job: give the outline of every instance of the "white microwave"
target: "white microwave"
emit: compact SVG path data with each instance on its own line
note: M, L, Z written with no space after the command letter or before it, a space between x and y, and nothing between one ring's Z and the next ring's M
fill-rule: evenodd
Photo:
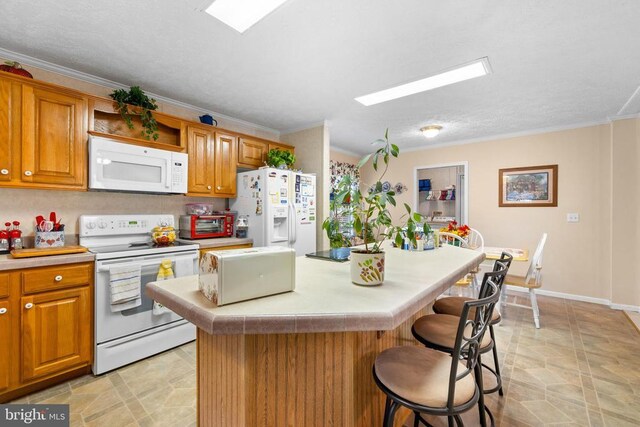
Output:
M104 137L90 136L89 141L89 188L93 190L105 190L139 192L179 194L187 192L187 184L188 158L186 154L122 143Z

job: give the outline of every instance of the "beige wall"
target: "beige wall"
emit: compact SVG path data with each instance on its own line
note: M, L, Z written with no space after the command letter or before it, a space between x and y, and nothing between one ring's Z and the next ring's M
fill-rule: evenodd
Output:
M77 234L77 219L80 214L116 214L120 213L171 214L178 216L185 213L184 204L199 201L213 203L216 209L225 209L225 199L195 198L180 196L143 195L122 193L100 192L53 191L17 189L0 189L0 199L2 203L0 210L0 225L7 221L19 220L26 235L33 235L34 216L39 215L47 215L51 211L56 211L66 225L66 234ZM72 88L87 93L100 96L108 96L112 89L30 66L25 66L36 79ZM279 135L241 121L219 118L219 126L227 129L278 141ZM203 111L186 108L175 104L158 102L160 111L175 115L186 119L198 121L198 117ZM5 62L1 57L0 62Z
M469 225L479 230L484 236L486 245L528 248L533 251L543 231L549 234L544 259L544 288L551 291L611 300L611 281L607 224L611 223L610 211L611 167L611 126L603 125L521 137L401 153L398 159L392 159L389 172L385 179L394 182L400 181L409 185L409 191L397 197L399 207L405 202L413 206L417 183L413 182L414 168L423 166L468 161L469 207ZM559 207L533 208L498 208L498 168L543 165L559 164ZM566 213L575 212L580 214L580 223L566 223ZM373 171L369 164L363 172L367 182L374 181ZM526 265L514 263L513 273L524 274ZM394 218L402 212L400 207L395 213Z
M612 301L618 304L640 306L640 249L637 245L640 241L640 174L638 170L640 163L640 119L629 119L614 122L612 128L612 191L613 196L611 230L612 264Z
M286 143L295 147L296 161L295 166L303 170L303 172L316 174L316 200L317 206L316 227L316 246L317 250L322 250L329 247L328 240L321 227L322 221L329 211L329 191L330 183L329 160L330 156L329 145L329 131L326 125L319 126L283 135L281 135L281 141Z

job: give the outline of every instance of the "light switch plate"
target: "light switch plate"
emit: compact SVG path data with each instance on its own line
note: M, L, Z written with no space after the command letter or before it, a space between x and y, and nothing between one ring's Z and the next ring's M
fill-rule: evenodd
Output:
M579 222L580 217L578 213L567 213L567 222L571 223L575 223Z

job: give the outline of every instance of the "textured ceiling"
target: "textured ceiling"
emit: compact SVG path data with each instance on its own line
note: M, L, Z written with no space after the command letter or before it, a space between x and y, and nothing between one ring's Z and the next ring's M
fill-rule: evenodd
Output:
M148 91L283 131L329 120L332 145L361 153L389 127L391 138L402 147L409 148L603 120L618 113L640 84L640 1L634 0L453 0L449 1L421 0L291 0L242 35L201 11L212 0L113 0L106 2L72 0L0 1L0 47L126 84L138 84ZM355 102L354 97L427 76L487 55L494 73L488 76L370 107ZM427 143L417 129L433 122L445 126L441 136Z

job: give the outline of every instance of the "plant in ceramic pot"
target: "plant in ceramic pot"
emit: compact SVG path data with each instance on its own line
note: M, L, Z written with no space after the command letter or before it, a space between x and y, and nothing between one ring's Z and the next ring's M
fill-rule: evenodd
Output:
M388 239L393 240L397 246L401 246L406 237L415 248L419 223L423 223L423 233L428 233L428 226L420 214L412 211L408 204L404 204L406 212L395 225L389 210L389 206L396 206L395 191L387 186L383 186L383 179L388 171L390 159L398 156L399 152L398 146L389 142L387 129L384 139L377 140L373 144L382 146L361 159L358 165L359 169L371 161L373 169L377 172L382 161L383 167L375 183L367 193L363 194L359 187L352 185L352 178L348 175L344 176L338 184L333 202L343 207L343 215L349 215L353 220L353 229L357 235L373 235L373 239L365 238L364 247L351 249L351 281L356 284L369 286L381 284L384 280L385 258L383 243ZM335 236L341 234L335 225L335 218L329 217L323 222L323 226L330 240L337 241L342 240Z
M134 125L131 116L136 115L140 116L143 129L142 136L148 140L152 137L154 141L159 138L158 129L158 124L152 112L158 108L155 99L151 98L138 86L132 86L129 91L122 89L116 89L109 96L115 101L117 109L129 129L134 129Z
M288 151L275 148L268 151L267 156L267 160L266 162L268 166L282 169L289 168L294 164L296 159L294 154Z

